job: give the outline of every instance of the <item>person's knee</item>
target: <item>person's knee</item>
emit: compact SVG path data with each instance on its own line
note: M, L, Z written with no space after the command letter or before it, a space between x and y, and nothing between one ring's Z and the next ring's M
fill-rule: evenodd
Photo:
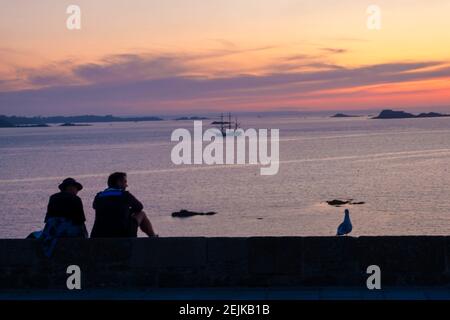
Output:
M143 211L139 211L141 212L135 213L134 212L133 217L137 222L139 226L141 224L143 220L147 218L146 213Z

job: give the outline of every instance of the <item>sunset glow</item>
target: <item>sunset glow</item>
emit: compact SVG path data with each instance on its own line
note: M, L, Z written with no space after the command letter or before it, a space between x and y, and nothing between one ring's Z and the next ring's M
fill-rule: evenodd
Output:
M450 0L422 1L418 0L376 1L381 11L381 30L370 30L367 26L367 8L372 2L353 0L336 1L290 0L196 0L192 1L174 0L136 1L75 1L81 9L82 30L67 30L66 25L66 8L73 2L52 0L32 1L20 0L16 1L0 1L0 114L35 115L68 114L155 114L229 110L296 110L300 111L381 109L385 107L418 108L450 108Z

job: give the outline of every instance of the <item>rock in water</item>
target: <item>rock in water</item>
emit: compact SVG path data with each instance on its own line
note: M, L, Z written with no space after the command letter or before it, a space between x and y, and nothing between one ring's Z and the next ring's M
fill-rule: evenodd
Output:
M204 216L205 215L214 215L217 213L215 212L196 212L183 209L178 212L174 212L172 213L172 217L185 218L186 218L198 215Z
M329 205L339 207L342 205L347 205L345 204L352 205L361 205L366 203L364 202L357 202L353 201L353 199L344 200L334 199L335 200L327 201L326 201Z
M327 202L329 205L334 206L338 206L342 205L347 204L350 202L348 201L341 200L335 199L334 200L328 201Z

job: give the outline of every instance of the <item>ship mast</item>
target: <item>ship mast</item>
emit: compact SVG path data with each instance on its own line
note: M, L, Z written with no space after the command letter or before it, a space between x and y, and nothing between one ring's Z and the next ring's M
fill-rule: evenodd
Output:
M224 125L223 116L223 112L221 115L221 122L220 120L221 127L221 131L223 134L224 130Z

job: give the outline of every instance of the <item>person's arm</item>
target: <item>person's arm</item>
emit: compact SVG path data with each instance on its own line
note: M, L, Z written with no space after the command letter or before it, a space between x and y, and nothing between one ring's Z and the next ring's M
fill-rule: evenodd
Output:
M47 223L48 219L50 218L53 211L53 206L54 208L53 201L54 203L53 198L53 194L51 197L50 195L49 201L47 207L47 211L45 216L44 223Z
M126 192L126 194L130 208L130 212L133 213L137 213L142 211L143 209L144 208L142 203L135 197L130 193L128 192Z

